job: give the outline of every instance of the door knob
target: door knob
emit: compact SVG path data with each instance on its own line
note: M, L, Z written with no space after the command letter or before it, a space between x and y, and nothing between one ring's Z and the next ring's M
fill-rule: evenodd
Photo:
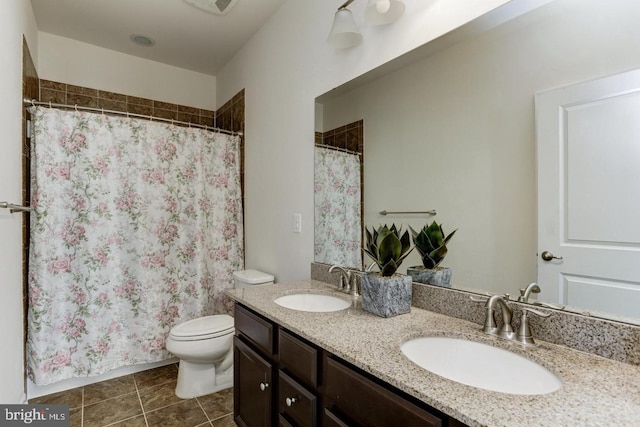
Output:
M269 384L265 382L261 382L259 386L260 386L260 390L263 391L267 390L269 388Z
M554 259L560 260L564 258L562 257L557 257L553 255L554 254L548 251L543 251L541 255L541 258L545 261L550 261Z

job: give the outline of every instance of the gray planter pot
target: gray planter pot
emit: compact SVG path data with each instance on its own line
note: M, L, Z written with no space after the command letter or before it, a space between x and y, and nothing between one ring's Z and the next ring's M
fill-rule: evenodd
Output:
M451 287L451 281L452 271L450 268L438 267L435 269L428 269L422 266L417 266L407 268L407 274L412 278L414 282L434 285L449 288Z
M412 293L412 281L410 276L396 274L390 277L383 277L376 273L369 273L362 276L361 283L362 307L364 310L385 318L410 312Z

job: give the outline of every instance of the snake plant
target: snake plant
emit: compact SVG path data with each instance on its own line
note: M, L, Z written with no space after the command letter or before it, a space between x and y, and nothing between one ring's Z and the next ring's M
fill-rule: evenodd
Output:
M411 251L409 234L405 229L404 233L393 224L390 228L385 224L376 229L372 227L372 232L365 226L366 243L362 250L373 259L378 266L383 277L392 276L396 271L404 259Z
M428 269L434 269L440 264L447 254L447 244L457 230L455 230L445 237L445 234L441 225L433 221L429 226L425 225L420 232L417 232L410 227L413 242L421 257L424 267Z

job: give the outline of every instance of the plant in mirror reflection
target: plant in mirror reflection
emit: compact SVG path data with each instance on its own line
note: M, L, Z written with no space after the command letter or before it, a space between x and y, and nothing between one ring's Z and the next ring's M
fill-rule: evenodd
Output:
M434 221L429 225L425 225L419 233L409 226L412 234L412 240L421 257L424 267L428 269L435 269L444 259L448 251L447 244L457 230L455 230L445 237L442 226Z

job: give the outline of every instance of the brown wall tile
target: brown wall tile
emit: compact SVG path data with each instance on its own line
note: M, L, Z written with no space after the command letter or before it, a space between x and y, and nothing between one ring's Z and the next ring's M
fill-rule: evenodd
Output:
M171 120L177 120L177 110L172 111L170 110L161 109L157 108L154 107L153 112L153 116Z
M68 94L71 93L80 95L84 95L88 97L96 98L97 100L98 94L98 90L96 89L87 88L73 85L66 84L66 90Z
M153 101L153 106L154 110L158 109L161 110L165 110L177 112L179 107L175 104L168 103L159 101Z
M43 79L41 80L40 81L40 88L46 88L66 92L66 84Z
M132 96L127 96L127 102L129 105L133 104L142 106L153 107L153 101L145 98L141 98Z
M127 111L127 103L125 102L110 99L100 98L97 101L97 107L107 110L117 111L121 112L123 111Z
M84 107L89 107L96 108L98 107L97 96L93 96L71 92L67 92L67 96L66 103L70 105L76 105Z
M152 107L150 106L141 105L133 104L128 104L128 112L133 114L146 115L152 115L153 111Z
M111 92L102 91L98 90L98 98L101 99L117 101L122 102L126 104L127 100L127 96L123 94L119 94Z
M40 96L39 100L45 102L57 103L64 104L66 103L66 93L61 91L54 90L50 89L42 88L40 90Z

